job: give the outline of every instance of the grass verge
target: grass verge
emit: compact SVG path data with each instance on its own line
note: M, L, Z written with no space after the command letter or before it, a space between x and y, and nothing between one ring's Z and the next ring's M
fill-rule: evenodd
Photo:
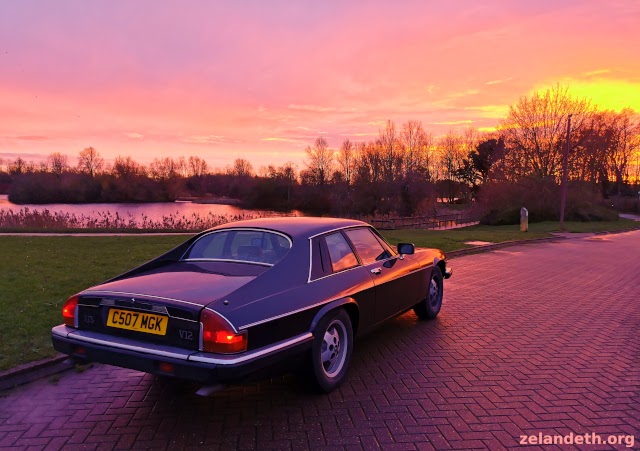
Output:
M61 322L60 311L62 304L70 295L125 271L164 252L185 240L185 236L89 237L36 237L0 236L0 309L0 371L28 362L55 355L49 336L50 329ZM474 240L500 242L548 237L550 232L559 230L558 223L531 223L529 233L520 233L517 226L479 226L443 231L403 230L381 232L391 243L412 242L419 247L437 247L447 251L469 247L465 242ZM607 223L566 223L567 229L574 232L615 231L639 226L638 222L626 220Z
M186 237L175 236L143 237L30 237L2 236L0 240L1 255L0 266L0 371L28 362L55 355L49 336L50 328L61 323L60 310L63 302L72 294L114 276L138 265L184 241Z
M440 231L436 230L404 230L382 231L383 236L393 244L401 242L411 242L420 247L433 247L442 249L446 251L475 247L465 243L469 241L482 241L496 243L511 241L521 241L553 236L550 233L560 231L559 222L541 222L529 224L529 231L525 233L519 231L519 225L495 226L478 225L457 229ZM640 226L639 222L625 219L621 219L617 221L604 222L565 222L565 227L568 232L580 233L589 232L616 231L623 230Z

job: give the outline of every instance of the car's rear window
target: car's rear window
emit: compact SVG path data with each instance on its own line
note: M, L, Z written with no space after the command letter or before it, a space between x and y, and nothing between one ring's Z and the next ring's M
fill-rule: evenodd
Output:
M270 231L250 229L246 230L236 229L230 229L213 232L203 236L196 241L183 256L183 260L219 260L245 262L260 263L272 265L278 262L291 248L291 240L284 235Z

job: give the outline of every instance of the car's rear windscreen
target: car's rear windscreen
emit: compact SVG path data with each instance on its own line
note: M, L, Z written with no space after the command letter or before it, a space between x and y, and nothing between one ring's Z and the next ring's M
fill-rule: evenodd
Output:
M271 231L254 229L231 229L217 231L207 234L195 241L183 257L184 260L219 260L258 263L273 265L285 256L291 247L291 240L285 235Z

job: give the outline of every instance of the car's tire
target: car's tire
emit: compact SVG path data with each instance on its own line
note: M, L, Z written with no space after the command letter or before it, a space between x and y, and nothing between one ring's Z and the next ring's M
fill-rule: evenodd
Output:
M432 269L428 284L427 292L424 298L413 309L416 315L423 320L434 319L439 313L442 305L443 297L443 277L440 268L435 264Z
M322 392L329 393L340 385L346 377L350 363L353 347L353 331L350 317L344 309L338 309L330 312L319 321L314 332L314 337L309 359L308 368L313 386Z

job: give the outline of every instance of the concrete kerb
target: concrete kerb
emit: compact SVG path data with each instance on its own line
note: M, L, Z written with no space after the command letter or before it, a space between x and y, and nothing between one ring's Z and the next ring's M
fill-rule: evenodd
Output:
M24 364L14 368L0 372L0 392L17 386L25 384L44 377L48 377L73 368L74 367L67 355L58 355L58 356ZM581 238L577 237L573 238L569 237L557 236L559 237L549 237L527 240L503 242L446 252L447 257L453 258L462 256L491 251L507 247L561 241ZM633 231L640 230L640 226L616 231L595 232L593 236L623 233Z
M67 370L73 368L73 364L69 363L69 357L61 354L54 357L44 359L39 361L31 362L0 372L0 391L2 391L31 382L40 378L49 377Z

